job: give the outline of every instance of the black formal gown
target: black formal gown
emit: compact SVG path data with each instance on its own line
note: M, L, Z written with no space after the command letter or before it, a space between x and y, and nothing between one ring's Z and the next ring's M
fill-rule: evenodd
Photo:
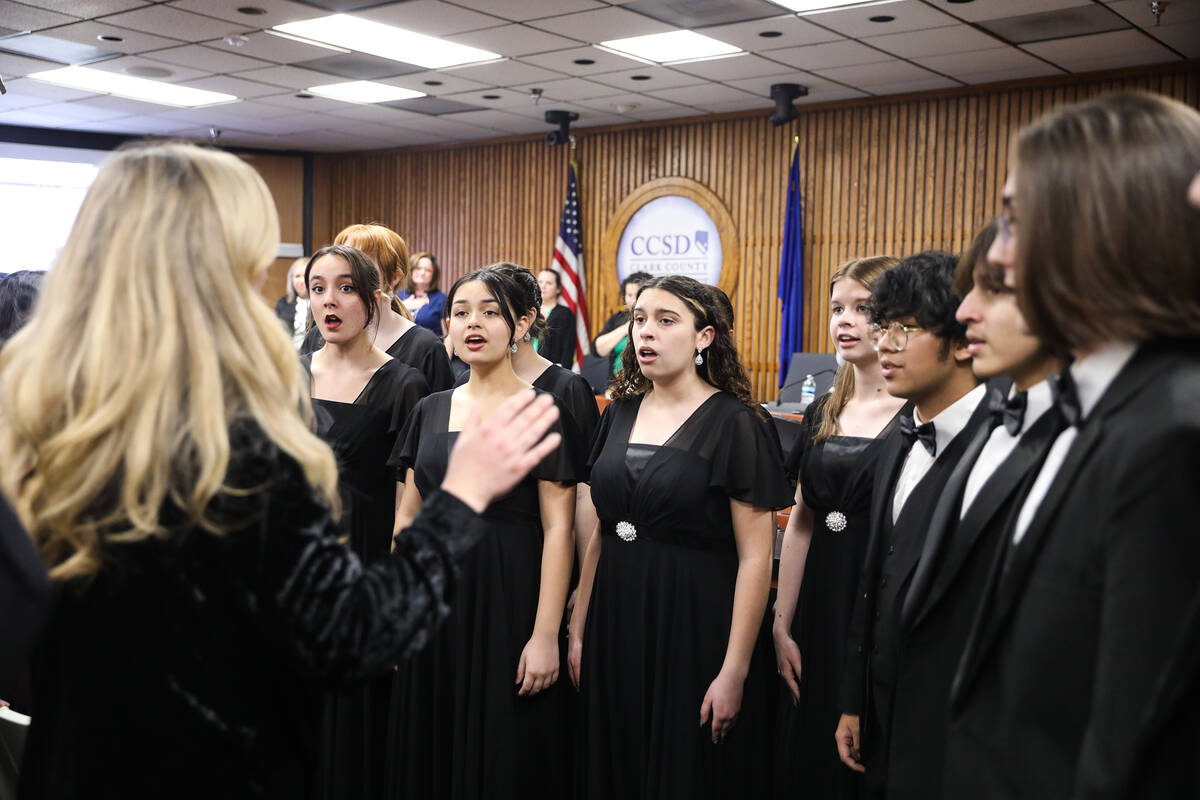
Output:
M547 330L538 342L537 351L541 356L569 370L574 362L577 339L576 321L575 316L567 306L561 304L554 307L547 317Z
M435 335L420 326L414 326L403 334L384 351L394 359L414 368L424 375L431 393L451 388L454 379L449 360L441 340ZM324 346L324 340L315 324L307 334L299 349L301 355L308 355Z
M387 462L397 437L418 401L429 393L424 377L416 370L392 358L379 367L352 404L316 398L312 399L317 434L331 446L338 462L340 499L342 506L341 526L348 535L351 548L364 562L385 556L390 549L395 517L396 479ZM321 795L329 799L378 798L382 792L386 756L387 708L392 678L386 675L372 679L368 684L326 698L319 779ZM310 356L303 356L305 367L310 368Z
M539 596L543 541L537 484L541 480L572 484L584 478L584 447L568 426L555 425L564 438L562 444L509 493L493 502L483 516L488 529L484 539L462 563L462 573L446 624L426 651L396 672L389 727L388 797L420 799L508 798L558 800L569 792L570 740L567 729L567 684L565 668L554 685L531 698L517 696L516 678L520 655L533 632ZM417 488L423 496L440 485L457 432L448 432L452 390L432 395L418 404L390 463L398 469L413 469Z
M433 493L392 554L366 565L338 540L326 508L311 489L299 464L277 449L255 425L239 423L231 433L231 457L224 484L237 491L218 493L208 510L225 532L216 535L193 524L183 510L168 504L161 516L170 536L104 546L104 565L94 577L57 583L55 604L35 662L35 713L22 770L22 797L42 799L217 798L312 798L323 688L388 673L397 660L421 647L444 614L456 586L456 563L482 536L482 522L465 504L442 492Z
M898 424L899 414L874 438L835 435L815 445L812 439L822 424L830 394L821 396L807 412L788 462L788 473L797 477L813 517L813 530L790 633L802 654L798 704L781 681L774 770L776 797L840 800L857 797L861 790L861 777L841 763L833 736L841 715L839 696L846 633L869 536L869 518L875 461L882 439Z
M587 617L582 658L578 798L765 798L769 782L768 683L758 660L770 657L761 635L745 683L739 720L722 744L713 745L709 726L699 727L702 699L721 669L728 643L738 563L730 506L731 498L772 510L789 506L792 499L777 448L767 440L768 430L751 410L728 393L718 392L706 400L661 447L628 443L642 398L615 400L604 413L592 452L591 493L601 522L602 546Z

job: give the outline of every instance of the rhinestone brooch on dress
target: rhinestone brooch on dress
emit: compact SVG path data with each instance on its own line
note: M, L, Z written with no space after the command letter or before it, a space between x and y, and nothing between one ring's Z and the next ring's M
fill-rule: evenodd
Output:
M615 529L618 536L622 541L630 542L636 539L637 533L634 525L626 521L621 521L616 524Z
M847 518L842 512L836 511L832 511L827 514L825 521L827 528L834 532L841 532L847 527Z

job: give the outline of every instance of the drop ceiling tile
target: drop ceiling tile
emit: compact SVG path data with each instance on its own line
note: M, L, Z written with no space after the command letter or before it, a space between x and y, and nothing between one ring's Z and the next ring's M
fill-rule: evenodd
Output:
M542 31L520 24L512 24L444 37L449 41L483 49L506 56L519 56L576 47L579 43L577 41Z
M678 30L672 26L624 9L612 7L603 9L535 20L529 23L535 27L582 41L592 43Z
M100 47L101 42L96 42L94 46L51 36L44 33L34 33L10 36L0 39L0 49L15 54L64 64L79 65L92 63L110 58L117 57L120 53ZM1 34L8 29L0 29Z
M667 107L651 110L636 109L622 115L628 117L633 121L653 121L683 118L697 116L698 112L694 109L669 103Z
M389 146L388 142L349 135L334 131L316 131L281 140L286 147L324 152L352 152L360 150L382 149Z
M346 120L372 122L388 125L413 126L418 124L428 116L380 105L359 105L342 103L340 108L332 111L324 112L321 116L325 118L331 117Z
M1178 61L1178 57L1160 43L1137 29L1130 29L1028 44L1023 48L1040 56L1071 72L1080 72L1118 68L1138 65Z
M195 42L253 30L252 26L220 20L163 5L153 5L105 17L103 21L108 24L181 40Z
M551 129L548 125L529 118L507 113L499 110L487 109L455 115L454 120L510 134L537 132Z
M0 20L6 28L22 31L35 31L55 26L64 25L78 21L79 16L74 14L68 15L34 7L9 0L0 0Z
M297 97L295 93L290 92L254 99L257 103L289 109L297 113L306 113L319 114L330 111L335 111L351 107L358 107L358 105L315 96L304 98Z
M1188 58L1200 58L1200 21L1181 24L1147 28L1146 33L1168 46L1173 48Z
M895 2L875 4L803 15L806 20L833 30L845 36L856 38L947 26L957 22L957 18L929 6L919 0L899 0ZM870 21L872 17L892 16L893 20L879 23Z
M443 97L434 97L429 96L424 97L396 100L379 104L396 109L432 116L442 116L462 113L474 110L483 110L479 106L469 103L464 103L447 99Z
M803 105L830 102L868 97L867 93L854 89L842 87L819 89L813 91L807 96L796 101L796 105Z
M877 85L863 85L858 88L876 95L891 95L912 93L959 87L963 85L961 82L940 76L935 76L931 78L895 82Z
M758 109L762 111L765 118L773 110L774 104L770 99L752 96L747 96L737 100L708 104L704 107L706 112L717 114Z
M822 28L803 18L793 15L787 15L739 23L701 28L697 32L751 52L760 52L838 40L842 38L839 34ZM780 36L770 37L759 36L763 31L778 32Z
M1133 23L1152 32L1155 28L1170 27L1188 23L1200 22L1200 3L1195 0L1184 0L1167 4L1157 24L1146 0L1122 0L1115 2L1105 1L1107 6Z
M85 101L76 101L56 104L52 109L47 109L49 113L81 122L95 122L129 116L126 112L118 111L94 105Z
M862 39L864 43L903 58L914 58L992 49L1006 44L1001 40L964 24L958 24L947 27L891 34Z
M781 69L780 64L754 54L747 54L740 56L674 65L671 69L712 81L728 82L741 79L757 77L778 73Z
M974 85L1021 80L1029 78L1064 74L1064 71L1052 65L1041 62L1036 62L1028 66L961 74L956 74L954 77L968 84Z
M9 78L21 77L33 73L52 69L61 68L61 64L0 52L0 75Z
M486 76L481 77L481 80L471 80L459 75L458 71L452 72L424 71L381 80L380 83L412 89L436 96L441 96L491 87L492 83L486 82ZM436 81L436 85L429 84Z
M18 0L22 5L33 6L40 9L57 12L85 19L103 15L116 13L149 4L143 0Z
M110 112L116 117L150 116L161 113L170 108L160 104L150 103L119 97L107 95L97 95L78 103L91 108Z
M758 78L734 81L728 82L730 86L769 100L770 85L777 83L795 83L808 87L810 94L819 90L831 90L845 88L839 84L825 78L803 71L795 70L790 72L784 72Z
M605 4L596 0L539 0L535 3L515 3L510 0L456 0L456 4L474 10L510 20L519 21L605 8Z
M809 70L830 68L882 62L892 60L888 54L853 41L836 42L784 49L770 52L770 59L792 67Z
M973 73L999 71L1009 69L1028 69L1045 63L1021 49L1010 46L1001 46L985 50L915 58L916 63L934 71L954 77ZM1050 72L1058 71L1051 67Z
M555 80L564 76L546 69L514 60L510 59L503 61L446 70L456 76L487 85L509 86L526 83Z
M503 25L506 20L436 0L408 0L404 2L390 3L356 12L355 16L433 36L441 36Z
M231 94L239 98L245 99L261 97L275 94L279 91L278 87L230 76L213 76L184 82L183 85L206 90Z
M61 39L91 46L101 46L105 49L128 54L134 54L176 46L180 43L176 40L152 35L94 21L85 21L55 28L45 34ZM122 42L100 41L97 37L102 35L122 37Z
M353 52L347 54L331 53L325 57L309 61L297 62L291 66L338 76L345 80L373 80L424 71L421 67L360 52Z
M43 99L47 101L68 101L93 96L92 93L70 88L58 86L27 78L5 80L11 94L15 93L25 96ZM4 105L7 99L0 99L0 108Z
M574 112L580 114L580 120L572 123L573 127L585 125L602 124L594 120L615 116L613 110L605 106L606 100L598 99L583 104L567 102L544 102L535 106L521 106L505 109L505 113L541 120L547 131L554 127L544 122L545 112L549 110L562 110Z
M966 21L973 22L1010 17L1074 7L1090 5L1093 0L973 0L969 3L953 2L949 0L927 0L939 9Z
M306 61L325 57L339 51L328 48L303 43L264 32L246 34L247 41L235 49L238 55L284 64ZM221 36L204 44L218 51L235 51L226 44Z
M930 79L937 77L933 72L897 59L889 62L814 70L819 75L837 82L857 88L869 86Z
M441 95L444 99L473 105L491 109L509 109L517 107L534 105L534 96L527 91L520 91L512 89L480 88L471 91L453 94Z
M662 99L639 93L628 93L589 101L588 104L602 111L630 116L662 111L670 111L680 115L687 113L693 113L691 109ZM622 111L620 107L636 105L635 109Z
M72 130L86 131L100 133L108 133L128 136L133 138L163 136L169 134L177 125L155 121L148 118L125 117L110 120L82 123L71 126Z
M712 105L719 103L731 103L745 101L755 98L752 94L726 86L711 84L704 85L666 89L659 91L649 91L645 93L665 101L707 110Z
M623 91L635 91L641 93L658 89L665 89L706 83L705 79L677 71L671 68L647 65L623 71L590 76L589 80L617 88ZM634 76L649 76L649 80L634 80Z
M8 111L0 111L0 125L14 125L57 128L69 125L73 122L70 118L40 110L45 106L27 109Z
M314 18L328 15L328 11L288 0L174 0L168 5L184 10L198 13L257 28L266 28L290 22ZM261 15L247 15L238 13L237 8L249 5L263 9L268 13Z
M239 55L232 51L227 52L200 45L191 44L180 47L168 48L145 54L147 58L169 64L188 67L201 70L207 73L218 74L230 73L273 66L272 63Z
M561 101L583 101L615 95L622 91L609 85L599 83L579 78L567 78L535 84L513 86L513 90L519 94L528 97L531 89L540 87L543 91L543 103L549 99Z
M0 101L0 111L13 111L34 108L40 106L54 105L56 107L62 104L47 98L23 94L17 89L10 88Z
M623 0L622 7L664 22L677 28L690 30L757 19L764 19L779 15L781 7L767 0L721 0L717 2L664 2L660 0Z
M521 56L520 61L575 76L582 76L624 70L640 62L610 53L591 46ZM594 62L590 64L575 64L576 59Z
M345 82L343 77L300 68L292 66L274 66L237 73L237 77L271 85L296 90L302 90L310 87Z
M166 65L141 56L127 55L119 58L88 65L92 68L108 72L128 74L128 70L132 68L146 68L166 70L170 71L171 75L152 79L173 83L197 79L209 75L206 71L172 65Z

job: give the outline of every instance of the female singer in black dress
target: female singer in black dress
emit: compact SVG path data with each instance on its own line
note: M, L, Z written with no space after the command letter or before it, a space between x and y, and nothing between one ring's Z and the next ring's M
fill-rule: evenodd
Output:
M866 549L873 470L878 445L896 423L904 402L887 394L877 355L868 336L870 290L876 279L897 262L891 257L877 256L847 262L835 272L830 282L831 299L830 336L843 360L831 392L820 397L808 410L788 461L788 474L797 481L795 501L783 539L773 633L778 672L783 681L776 723L774 793L777 798L817 797L830 800L850 800L860 793L861 776L841 764L833 735L841 713L837 696L845 634Z
M310 798L319 712L312 701L325 687L379 674L419 647L446 613L458 562L483 533L479 513L557 445L557 435L534 447L557 413L550 402L526 392L481 424L473 417L458 439L444 481L390 555L365 565L339 541L328 511L337 498L335 458L306 422L308 387L289 339L253 285L276 257L279 225L271 195L255 170L230 154L183 144L152 144L122 149L99 169L29 323L0 354L0 483L55 582L54 606L35 661L35 715L23 759L22 798ZM73 302L84 282L97 289L90 303Z
M718 321L710 292L693 279L671 276L644 283L634 305L622 368L593 446L591 484L601 534L590 539L570 628L570 669L582 695L577 793L580 798L764 797L768 786L767 680L751 659L770 657L758 643L769 590L773 544L773 510L789 505L790 495L777 448L768 441L726 325Z
M311 377L311 394L317 434L332 447L338 464L342 522L351 547L364 562L386 555L394 532L400 488L386 464L399 433L417 402L430 392L422 373L392 358L373 344L369 333L380 297L379 272L366 254L345 245L331 245L315 252L304 273L316 326L325 340L325 346L302 360ZM383 676L345 694L331 695L326 705L319 778L322 795L329 798L376 798L382 793L390 676Z
M377 303L373 336L375 343L391 357L420 371L425 377L431 391L441 391L452 386L452 374L449 361L439 337L413 321L410 312L396 297L397 288L405 279L405 266L409 260L407 243L396 233L381 224L356 224L343 229L335 239L335 243L353 247L367 254L378 267L384 292ZM310 353L324 344L319 327L314 324L301 348L301 353Z
M512 492L496 502L487 513L489 532L465 564L448 622L424 654L398 670L390 723L388 796L400 798L561 798L569 791L569 761L565 687L558 680L561 656L559 635L571 568L575 484L584 477L583 448L573 425L562 424L563 443ZM519 286L506 269L487 268L463 275L448 294L449 332L455 348L471 366L469 382L456 389L431 395L417 406L391 461L406 474L400 517L403 523L442 476L449 450L471 404L481 407L486 417L494 405L529 385L512 370L512 356L534 317Z
M538 354L566 369L570 369L575 359L577 336L575 315L565 304L561 303L562 289L562 277L556 270L548 269L538 273L537 280L541 295L540 311L545 321L544 330L534 337L537 343Z

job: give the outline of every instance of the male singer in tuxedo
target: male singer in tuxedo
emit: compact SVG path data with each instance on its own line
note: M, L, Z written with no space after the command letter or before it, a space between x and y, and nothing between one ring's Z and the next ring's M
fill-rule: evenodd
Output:
M944 795L949 798L1089 799L1122 797L1139 765L1138 736L1165 670L1178 650L1184 617L1200 586L1200 544L1195 501L1200 479L1200 212L1179 202L1200 163L1200 112L1156 95L1122 92L1058 109L1018 133L1005 197L1005 218L1015 230L1011 277L1031 333L1067 347L1074 357L1056 385L1056 405L1067 427L1056 437L1004 536L1005 552L992 573L953 685ZM1195 724L1163 734L1180 758L1171 767L1191 770L1200 747ZM1149 796L1195 796L1166 774Z
M936 800L941 796L951 684L1011 507L1027 474L1039 464L1060 426L1046 377L1061 370L1061 363L1039 340L1028 333L1012 289L1004 284L1003 264L993 260L1009 252L1011 240L1008 230L993 222L983 229L959 263L955 289L964 296L956 317L965 327L973 374L982 381L1007 376L1013 383L1008 397L996 391L989 404L993 419L974 431L959 462L940 489L918 563L903 602L892 707L889 719L886 794L887 800Z
M931 509L976 429L988 420L984 386L976 384L963 326L954 317L961 298L952 288L956 260L949 254L931 251L909 256L878 279L871 295L872 333L889 393L910 400L915 408L912 418L906 417L880 448L871 507L871 532L847 639L846 670L841 695L843 714L836 733L840 756L851 769L867 771L864 781L869 795L882 798L888 781L891 715L894 702L904 598L923 546Z

